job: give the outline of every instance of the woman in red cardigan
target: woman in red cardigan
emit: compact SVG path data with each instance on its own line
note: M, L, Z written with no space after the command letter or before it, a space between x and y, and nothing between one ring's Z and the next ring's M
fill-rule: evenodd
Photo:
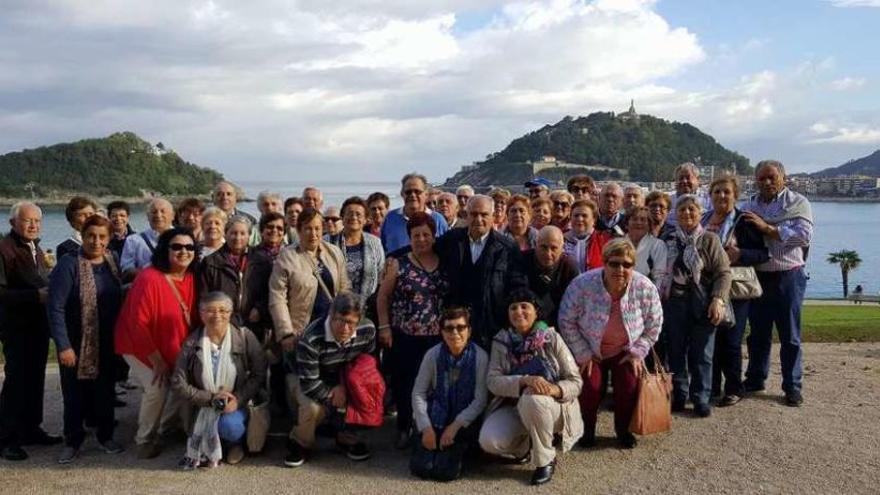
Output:
M590 200L579 200L572 205L570 229L564 236L564 251L575 263L580 273L603 266L602 251L605 245L610 239L610 235L606 232L595 229L595 224L598 217L598 209L596 203Z
M133 283L119 316L115 331L115 351L122 355L131 368L131 373L144 389L141 401L136 438L139 457L144 459L158 456L161 450L159 439L178 417L180 402L172 393L168 381L182 345L192 326L197 299L193 274L197 257L197 245L191 232L183 228L175 228L165 232L160 236L152 258L152 265L140 273Z

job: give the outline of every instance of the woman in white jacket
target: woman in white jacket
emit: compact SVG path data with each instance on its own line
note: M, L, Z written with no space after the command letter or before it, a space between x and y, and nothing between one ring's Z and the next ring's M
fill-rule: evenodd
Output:
M636 248L636 261L635 270L640 273L649 277L656 287L662 287L667 273L667 249L665 243L651 234L652 229L650 211L645 207L635 207L627 218L627 224L628 230L627 237Z

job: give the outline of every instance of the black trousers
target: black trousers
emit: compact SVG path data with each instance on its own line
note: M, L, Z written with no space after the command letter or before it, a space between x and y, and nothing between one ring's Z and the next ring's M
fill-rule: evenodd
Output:
M43 418L43 398L49 341L47 329L22 329L17 328L6 330L3 342L3 351L5 359L5 378L0 396L0 443L11 445L20 445L30 435L40 428Z
M77 367L72 368L60 366L60 377L64 406L64 435L66 445L76 448L81 447L86 435L84 423L96 428L96 436L99 442L103 442L111 439L113 435L115 415L114 411L115 383L116 373L112 363L112 356L101 356L98 378L91 380L81 380L77 378Z
M395 330L391 350L391 383L395 404L397 408L397 427L399 431L407 431L412 427L413 421L412 403L411 398L415 380L425 353L432 347L442 341L440 336L411 336Z

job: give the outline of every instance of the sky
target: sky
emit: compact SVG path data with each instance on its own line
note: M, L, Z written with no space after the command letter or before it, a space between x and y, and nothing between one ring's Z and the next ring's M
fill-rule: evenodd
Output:
M752 160L780 158L790 172L811 172L869 154L880 146L880 0L559 0L537 1L474 0L165 0L135 1L81 0L0 0L0 153L131 130L154 144L160 141L189 161L216 169L235 180L390 181L415 170L438 182L544 124L597 111L625 111L633 98L638 112L690 123Z

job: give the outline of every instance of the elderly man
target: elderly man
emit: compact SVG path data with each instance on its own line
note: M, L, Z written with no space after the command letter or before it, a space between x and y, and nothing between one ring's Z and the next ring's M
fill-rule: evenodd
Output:
M302 197L304 208L312 208L319 212L322 210L324 202L323 198L323 194L317 187L309 186L304 188L302 193Z
M627 184L623 191L623 208L626 216L629 216L635 208L645 206L645 197L643 189L639 186L635 184Z
M538 296L542 311L544 321L549 325L557 328L558 309L565 291L570 283L579 273L574 261L564 253L564 240L563 233L557 226L545 226L538 233L535 249L524 252L529 288Z
M609 182L602 190L599 205L599 217L596 221L595 228L600 231L608 232L613 237L620 237L624 235L622 222L623 218L623 214L621 210L623 203L623 191L620 185L615 182Z
M341 425L336 436L337 446L343 449L349 458L356 461L363 461L371 456L366 444L353 432L346 427L339 411L344 410L349 403L350 394L342 378L346 365L362 354L370 354L375 350L376 330L369 319L362 319L363 313L361 298L350 292L341 292L332 302L329 315L315 320L307 326L297 343L295 352L287 355L284 360L297 369L299 387L294 387L298 406L298 420L288 441L288 452L283 461L286 467L299 467L305 462L305 450L314 447L316 427L326 419L333 418L332 424ZM376 401L381 404L382 397L376 397Z
M158 197L150 202L147 209L147 217L150 228L137 234L128 237L123 248L120 265L125 280L132 280L142 270L151 264L152 255L155 250L159 236L165 231L171 228L174 216L174 212L171 202Z
M381 236L381 228L390 207L390 199L386 194L377 191L369 195L367 199L367 205L368 209L367 213L369 222L364 226L365 231L377 237Z
M708 193L700 189L700 184L699 171L694 163L686 162L677 166L674 171L676 192L671 198L671 203L673 206L670 210L667 219L667 223L673 226L677 225L676 209L674 207L678 198L686 194L692 194L697 195L703 207L704 211L711 209L711 201Z
M41 427L43 416L43 398L49 339L49 333L46 309L48 274L49 270L38 243L41 229L42 212L34 203L24 202L12 206L9 220L12 228L8 235L0 241L0 334L5 360L5 377L0 395L0 456L13 461L27 459L28 455L21 447L28 444L49 445L61 443L61 437L48 435Z
M494 204L490 197L483 195L475 195L468 201L467 208L469 225L467 229L454 229L436 241L435 249L450 283L449 303L471 307L471 324L473 331L473 339L486 350L490 349L492 338L496 332L507 325L507 298L510 291L527 286L527 278L521 253L514 241L493 229L493 218Z
M280 194L275 192L265 190L258 193L257 200L257 206L261 217L269 213L278 213L284 215L284 203ZM249 242L249 246L257 246L261 244L262 240L258 223L252 225L251 236Z
M461 220L466 220L467 216L466 207L467 202L475 193L475 192L472 186L466 184L458 187L455 194L458 204L458 215Z
M801 308L807 280L804 270L806 256L813 234L813 220L810 203L806 198L785 186L785 169L780 161L766 160L758 163L755 173L755 181L759 191L743 207L742 219L753 225L763 234L770 253L770 260L755 267L763 292L762 296L751 306L749 318L751 331L747 341L749 360L744 387L747 392L763 391L768 377L773 325L775 324L780 343L780 355L782 371L782 385L786 405L796 407L802 404Z
M459 205L456 196L449 192L442 192L437 199L437 210L444 218L447 222L449 229L460 227L464 227L466 223L459 215Z
M111 237L108 247L113 253L116 260L120 260L126 239L136 233L129 224L130 210L130 205L123 201L114 201L107 204L108 218L111 222L112 228Z
M554 184L549 180L542 177L535 177L523 184L528 191L529 198L533 200L539 198L547 198L550 193L550 188Z
M432 216L436 224L436 236L440 238L448 229L448 224L440 213L428 209L426 205L428 185L427 180L422 174L411 173L404 176L401 181L401 195L404 199L404 206L388 212L382 225L380 236L385 252L390 255L398 250L409 246L409 237L406 226L409 217L416 212L426 212Z
M253 215L237 209L237 203L239 199L238 194L238 188L230 182L226 181L221 181L215 187L212 199L214 205L222 210L226 213L228 218L238 215L243 216L249 219L254 226L257 222Z

